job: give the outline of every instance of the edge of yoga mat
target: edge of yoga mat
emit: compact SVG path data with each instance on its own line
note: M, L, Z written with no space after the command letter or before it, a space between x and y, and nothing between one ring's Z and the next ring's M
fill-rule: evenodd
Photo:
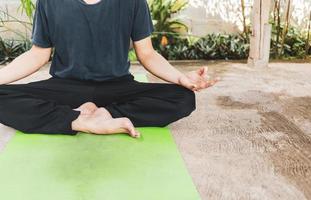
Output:
M124 134L105 136L85 134L80 133L76 136L35 134L31 135L17 132L0 156L0 199L17 200L48 200L52 199L77 200L146 200L171 200L175 199L182 200L200 199L195 187L168 128L160 128L150 127L148 128L139 128L142 134L141 139L135 139ZM135 76L141 81L145 76Z

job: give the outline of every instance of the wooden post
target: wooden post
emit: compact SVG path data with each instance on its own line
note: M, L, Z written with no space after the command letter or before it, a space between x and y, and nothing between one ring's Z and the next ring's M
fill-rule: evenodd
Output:
M269 24L269 19L271 0L254 0L254 2L252 14L252 33L250 37L250 49L248 61L248 65L252 67L263 67L268 66L270 50L271 28L271 24Z

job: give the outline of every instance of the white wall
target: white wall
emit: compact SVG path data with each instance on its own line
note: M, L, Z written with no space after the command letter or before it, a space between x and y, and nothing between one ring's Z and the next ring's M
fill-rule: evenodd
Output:
M191 30L193 34L204 35L208 33L217 32L225 32L229 33L241 31L243 29L241 9L241 0L189 0L189 6L183 11L179 14L184 18L184 21L189 25ZM291 24L298 27L302 29L306 29L309 15L311 10L311 0L292 0L292 15ZM245 0L247 23L250 19L250 14L253 2L253 0ZM282 4L282 9L286 8L285 7L285 3Z
M241 11L240 0L224 0L220 1L214 0L189 0L189 6L179 14L184 17L184 21L189 25L192 34L199 35L204 35L208 33L220 32L231 33L239 32L242 28L242 18ZM251 9L252 2L246 0L246 13L248 17Z

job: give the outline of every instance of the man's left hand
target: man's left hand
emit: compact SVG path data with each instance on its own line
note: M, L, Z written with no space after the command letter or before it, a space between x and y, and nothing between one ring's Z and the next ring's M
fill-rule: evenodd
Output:
M201 67L201 68L195 71L192 71L187 73L183 76L179 78L179 84L193 91L200 91L203 89L205 89L212 86L217 83L220 79L219 77L216 78L212 80L208 80L207 77L208 68L206 67Z

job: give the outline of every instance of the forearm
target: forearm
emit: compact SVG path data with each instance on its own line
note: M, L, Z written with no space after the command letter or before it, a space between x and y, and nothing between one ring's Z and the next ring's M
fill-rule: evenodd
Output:
M28 76L32 74L42 67L47 61L46 56L42 58L42 53L39 52L35 50L30 50L22 54L15 59L9 64L1 69L0 70L0 85L3 84L8 84L21 79Z
M154 50L141 58L140 57L140 62L145 68L147 70L154 75L161 79L172 83L179 84L180 77L185 76L185 75L174 67L161 55Z

